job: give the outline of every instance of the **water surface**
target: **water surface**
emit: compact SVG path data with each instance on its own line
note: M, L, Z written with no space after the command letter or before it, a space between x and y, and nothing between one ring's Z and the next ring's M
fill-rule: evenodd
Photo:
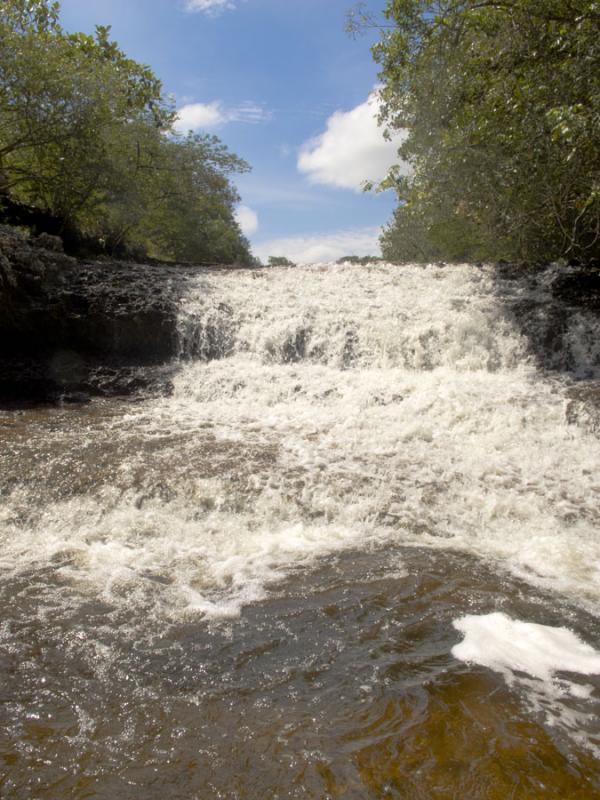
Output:
M509 618L571 631L599 651L600 552L598 507L600 440L567 413L573 392L595 388L599 362L596 322L582 312L566 335L574 363L569 373L541 373L507 310L513 300L539 302L525 281L499 284L485 267L329 266L200 274L180 313L181 364L172 397L133 403L97 401L84 408L13 409L0 413L0 554L2 713L0 785L7 797L34 798L583 798L600 797L600 677L557 669L546 677L459 661L451 652L463 637L453 624L466 615L506 614Z

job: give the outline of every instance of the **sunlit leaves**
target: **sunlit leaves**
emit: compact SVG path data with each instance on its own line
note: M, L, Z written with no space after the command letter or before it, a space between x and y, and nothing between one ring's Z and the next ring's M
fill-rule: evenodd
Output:
M97 26L94 35L64 32L58 22L58 4L47 0L3 0L0 10L0 195L43 209L62 222L64 230L75 228L116 247L128 242L172 258L233 260L248 258L248 249L232 213L237 196L228 176L233 172L246 171L247 165L230 152L215 136L177 137L173 130L175 110L163 97L161 84L149 67L130 59L111 38L109 26Z
M475 224L479 254L483 246L488 257L511 256L537 260L575 255L586 260L600 255L600 208L597 192L600 181L600 19L598 3L585 0L437 0L388 0L385 16L396 24L373 49L382 69L384 118L388 125L407 127L410 133L402 148L402 157L413 165L412 184L400 186L399 198L412 201L409 207L400 208L392 225L404 226L430 215L430 225L418 229L431 231L443 223L461 239L471 239ZM389 246L393 232L389 229L383 242ZM465 231L462 235L457 221L463 220Z

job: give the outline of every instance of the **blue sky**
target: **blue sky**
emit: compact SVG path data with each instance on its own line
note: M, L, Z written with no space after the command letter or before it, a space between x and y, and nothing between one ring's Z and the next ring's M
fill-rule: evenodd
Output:
M370 96L377 82L377 68L370 55L371 36L353 40L344 31L345 15L354 0L61 0L63 27L91 32L95 23L112 25L114 37L130 56L151 66L181 111L180 126L217 134L232 150L252 164L252 172L236 181L243 200L239 217L257 255L264 259L270 254L287 255L297 260L325 260L349 253L378 253L377 237L380 226L388 220L394 207L394 194L364 194L360 189L362 180L381 177L394 159L397 143L386 143L375 124L376 100ZM384 0L369 0L374 12L382 8Z

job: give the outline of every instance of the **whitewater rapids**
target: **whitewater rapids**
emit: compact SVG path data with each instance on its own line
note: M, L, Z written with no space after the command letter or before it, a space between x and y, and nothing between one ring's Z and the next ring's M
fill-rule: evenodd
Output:
M429 800L434 797L600 800L600 655L599 424L600 326L596 314L551 300L553 271L511 276L486 267L395 266L381 263L254 270L200 270L180 309L178 363L171 397L96 401L80 406L6 408L0 412L0 793L16 800L39 798L162 800L166 798L285 798L301 800Z
M171 397L128 406L98 404L91 409L4 420L3 475L0 515L0 569L13 577L48 568L74 591L114 604L137 605L153 618L232 618L246 606L280 590L287 576L319 564L321 559L350 551L406 545L466 552L591 611L600 609L599 476L600 442L590 430L568 421L568 391L576 380L595 378L599 362L597 321L581 312L566 335L577 361L570 373L541 373L521 332L507 312L507 298L528 298L525 281L500 290L492 269L473 266L435 267L346 264L199 273L180 311L181 364ZM403 564L394 558L389 573L402 574Z

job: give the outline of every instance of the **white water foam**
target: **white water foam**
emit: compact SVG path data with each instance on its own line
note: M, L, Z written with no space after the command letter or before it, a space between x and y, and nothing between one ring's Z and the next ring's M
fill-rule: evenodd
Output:
M467 615L453 622L453 626L464 635L463 641L453 647L452 653L458 660L483 666L503 674L509 683L515 681L515 672L524 672L542 681L553 681L557 672L568 672L583 675L600 675L600 653L584 642L571 630L512 619L500 611L486 615Z
M87 449L103 444L116 450L85 493L39 500L28 484L6 494L0 528L0 566L15 573L32 566L53 565L66 580L117 601L149 603L157 614L202 613L211 617L234 615L291 572L342 550L390 543L459 549L494 561L532 583L558 591L587 608L600 608L599 479L600 441L566 419L568 379L544 377L529 360L525 341L505 314L489 270L473 267L398 267L382 264L363 267L341 265L200 274L181 312L182 362L172 397L144 403L71 438L48 430L30 446L57 450L53 461L68 481L79 476ZM4 469L19 474L18 457L2 456ZM594 360L582 339L579 345L581 362Z
M468 615L454 621L453 625L464 637L463 641L452 648L454 658L467 663L479 665L501 673L509 685L524 690L528 702L533 710L544 715L548 724L561 726L588 748L600 753L593 737L586 736L586 728L596 726L599 703L593 696L594 687L581 681L582 676L600 675L600 653L583 641L571 630L512 619L505 614L498 612L485 615Z

